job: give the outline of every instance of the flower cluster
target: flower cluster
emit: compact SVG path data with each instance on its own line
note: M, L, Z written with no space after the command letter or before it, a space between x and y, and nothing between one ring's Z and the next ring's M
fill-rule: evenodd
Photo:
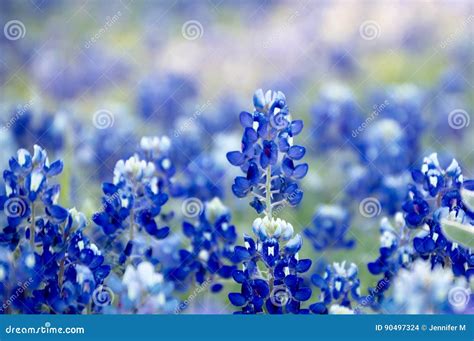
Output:
M104 263L104 258L97 246L89 241L83 234L87 222L84 215L74 209L68 210L57 204L60 189L58 185L51 184L50 180L62 171L62 162L58 160L50 164L46 152L40 147L35 145L33 157L27 150L19 149L17 157L10 160L10 169L4 172L6 195L0 198L7 224L0 235L3 273L9 283L18 283L18 286L2 285L2 296L16 298L8 308L28 313L80 313L86 309L101 308L94 304L94 292L103 282L110 272L110 267Z
M360 298L360 281L358 277L358 267L353 262L346 268L346 262L336 263L332 265L328 265L323 277L317 274L313 274L311 278L312 283L321 290L320 301L311 305L310 310L317 314L326 314L329 312L337 314L344 314L351 313L352 308L351 298L357 302Z
M255 239L244 233L245 246L235 246L235 260L243 262L243 270L238 270L233 273L234 280L241 285L241 293L229 293L229 298L232 304L241 308L241 312L248 314L260 313L266 311L271 314L292 313L309 313L308 309L301 308L301 303L310 299L312 292L301 275L309 270L312 262L308 259L299 259L298 253L302 245L302 237L298 234L294 234L293 226L283 220L266 217L256 219L253 224L253 231L256 237Z
M52 113L30 110L30 104L26 104L23 106L19 106L16 111L12 113L11 123L7 122L7 125L12 124L12 134L18 147L29 147L34 143L38 143L51 152L56 152L62 150L65 144L64 127L66 120L64 113Z
M350 217L349 212L340 206L332 205L324 205L318 209L312 220L313 225L304 229L304 234L312 243L314 250L321 251L330 248L345 248L349 249L354 247L355 243L353 239L346 240L346 234L350 227Z
M259 214L265 210L267 215L271 216L273 207L287 204L291 206L297 205L302 199L303 193L299 188L297 181L301 179L307 174L308 165L304 163L296 165L295 161L301 160L305 154L305 147L293 144L293 138L301 132L303 127L303 120L292 120L284 94L280 92L269 91L265 93L260 89L255 92L253 99L255 109L253 113L241 112L240 117L240 122L244 129L241 151L234 151L227 153L227 158L232 165L240 167L246 176L237 176L231 189L239 199L251 195L254 199L251 204Z
M466 309L470 300L471 293L468 284L464 278L459 278L455 279L451 271L437 266L433 270L425 261L419 260L413 264L412 269L404 269L400 271L393 284L393 299L389 300L383 307L392 313L417 314L427 313L436 314L462 312Z
M474 214L464 202L461 193L464 181L461 169L456 160L453 159L449 166L444 170L441 166L435 153L425 158L421 169L412 171L413 178L416 184L410 186L408 197L403 207L407 224L411 229L422 228L413 241L414 250L424 259L429 259L433 267L438 264L451 267L456 276L464 276L468 278L474 273L474 259L470 250L463 242L469 243L470 237L464 240L456 240L452 233L458 229L470 231L472 237L473 219ZM467 187L472 182L467 181ZM469 192L468 187L464 192Z
M179 265L169 270L169 278L175 282L177 287L183 289L187 289L190 282L195 282L199 284L206 282L210 283L211 292L219 292L223 287L221 280L230 278L236 267L233 262L234 246L237 236L235 227L231 223L231 216L229 211L217 197L212 200L205 203L205 206L196 223L183 222L183 233L188 238L190 243L188 248L179 250Z
M273 217L272 207L287 204L294 206L300 202L303 194L296 181L304 177L309 169L307 164L295 165L294 161L301 159L305 153L305 147L293 145L293 137L300 133L303 127L303 121L292 121L283 93L268 91L265 95L261 89L254 94L255 113L241 112L240 121L245 130L242 142L242 151L234 151L227 154L227 158L233 165L240 166L246 177L237 177L232 187L234 194L240 198L250 194L254 196L251 206L255 208L258 213L265 212L264 217L255 219L252 226L256 239L244 233L245 246L235 246L233 258L235 262L242 262L242 270L235 270L232 275L235 281L241 285L241 293L230 293L229 298L232 304L241 308L241 313L252 314L266 311L271 314L292 313L309 313L309 310L301 307L301 303L310 299L312 291L301 275L309 270L312 262L308 259L299 260L298 253L302 246L302 236L294 233L293 226L282 219Z
M57 225L64 222L68 216L68 211L64 208L57 204L60 189L59 185L52 185L48 181L62 172L63 164L60 160L50 163L46 153L41 147L35 144L33 156L25 149L18 150L17 157L9 160L10 169L5 171L3 175L5 186L5 195L0 196L0 206L4 212L8 223L0 237L0 242L12 248L16 248L21 238L25 235L29 238L32 252L36 245L36 231L49 223ZM45 218L36 219L42 212Z
M162 213L162 208L168 200L168 194L164 192L168 187L174 171L171 163L167 157L158 157L154 155L167 145L168 139L143 138L141 142L142 150L153 158L154 162L141 159L137 154L125 161L119 159L114 170L114 178L112 183L103 183L103 191L105 195L103 199L103 211L96 213L93 218L94 222L101 227L109 240L126 240L125 248L119 241L117 247L122 251L118 262L123 265L133 252L133 243L136 234L144 231L149 235L157 239L163 239L168 236L170 228L159 224L166 224L172 216L172 213ZM128 231L128 238L119 238L124 231Z
M353 94L348 88L340 85L333 85L324 88L321 92L319 101L314 105L311 112L313 121L313 129L314 143L317 150L324 152L330 150L335 150L350 146L346 141L358 135L357 129L361 120L361 112Z
M143 261L136 265L128 264L122 278L116 279L115 283L110 282L114 292L118 294L117 298L118 302L117 307L109 307L110 312L127 313L149 314L164 313L172 313L178 305L178 300L172 295L174 290L173 282L167 281L162 273L156 271L156 267L151 263L147 261Z
M420 90L416 86L409 84L401 85L387 88L374 94L371 99L374 109L366 119L353 133L352 137L356 138L352 144L357 151L356 156L360 158L359 163L349 161L345 168L350 180L346 192L350 198L361 199L374 196L380 203L381 208L391 216L401 209L406 193L406 188L411 179L407 169L419 158L420 133L423 127L421 115L423 96Z
M368 289L369 293L370 301L366 300L373 308L377 309L381 308L379 304L383 301L385 292L389 289L392 280L396 275L400 269L410 267L413 261L417 256L413 246L413 237L411 229L407 227L403 216L400 212L395 215L395 224L391 223L387 217L383 218L381 222L380 233L380 240L379 257L374 261L368 263L369 272L375 275L379 275L383 274L383 278L378 281L376 287Z

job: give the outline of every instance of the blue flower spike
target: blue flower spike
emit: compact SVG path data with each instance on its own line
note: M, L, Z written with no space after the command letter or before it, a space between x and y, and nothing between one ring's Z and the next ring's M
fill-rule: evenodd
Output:
M294 233L293 225L274 216L283 206L297 206L304 195L297 182L307 174L308 168L307 163L297 163L305 156L305 148L295 144L293 140L302 130L303 122L299 120L292 120L284 93L269 91L265 93L260 89L255 92L253 99L254 109L253 113L245 112L240 113L240 122L244 130L241 150L229 152L226 157L232 165L240 167L245 176L236 177L232 186L233 194L239 198L250 196L252 200L250 204L257 212L265 215L255 219L252 225L253 237L244 233L245 246L235 246L233 257L234 263L242 263L242 269L234 271L232 275L234 280L241 285L241 291L228 294L231 304L240 308L238 313L251 314L266 312L272 314L295 313L310 313L309 309L302 307L302 303L310 299L312 292L308 284L301 275L311 268L311 259L299 259L298 253L302 246L302 236Z
M308 171L308 163L296 163L304 157L306 151L304 147L294 144L294 138L303 130L303 120L292 120L284 93L269 90L265 93L261 89L256 91L253 98L254 112L240 112L240 122L244 130L242 141L241 150L227 153L227 159L231 164L240 168L244 174L235 178L232 188L233 194L240 198L249 196L253 198L250 204L259 214L265 211L266 216L271 216L274 209L281 206L296 206L302 201L303 193L297 182L305 177Z

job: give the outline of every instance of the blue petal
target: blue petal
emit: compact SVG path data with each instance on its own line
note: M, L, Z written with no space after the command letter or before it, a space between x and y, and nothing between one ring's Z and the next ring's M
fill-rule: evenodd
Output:
M241 284L246 280L246 277L244 272L240 270L234 270L232 274L233 279L238 283Z
M241 125L245 128L250 127L254 126L253 125L254 120L252 115L249 113L244 111L240 113L240 121Z
M58 205L51 205L51 206L47 208L49 215L59 220L59 221L63 221L68 217L69 213L66 209Z
M291 122L291 132L292 136L295 136L299 134L302 130L304 125L302 120L295 120Z
M311 267L312 261L309 259L301 259L303 260L299 260L296 266L296 271L300 273L304 273L305 272Z
M308 287L304 287L299 289L293 294L293 296L294 298L299 301L304 301L308 300L311 296L312 292L310 288Z
M288 151L287 156L294 160L299 160L304 157L305 153L305 148L301 146L292 146Z
M311 281L315 286L320 288L323 289L327 289L327 287L328 287L326 282L321 276L317 274L313 274L311 277Z
M216 283L211 286L211 292L213 293L217 293L221 291L223 289L223 285L220 283Z
M310 304L309 308L313 313L318 314L327 314L328 312L327 308L326 307L323 303L315 303L311 305Z
M61 160L57 160L51 164L46 173L47 176L55 176L61 173L63 169L63 163Z
M245 158L243 154L241 152L237 151L231 151L233 152L228 152L226 155L227 159L231 164L235 166L239 166L243 164L245 160Z
M236 306L242 306L246 304L246 299L242 294L238 293L229 293L229 295L228 296L231 303Z
M292 175L294 178L299 179L303 178L307 173L308 171L308 164L304 163L306 164L303 164L296 166L294 171Z

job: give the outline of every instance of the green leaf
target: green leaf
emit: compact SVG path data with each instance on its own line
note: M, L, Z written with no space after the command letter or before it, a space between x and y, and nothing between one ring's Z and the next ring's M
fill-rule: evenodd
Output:
M474 226L462 224L456 221L445 219L441 219L441 226L444 233L447 238L460 244L466 247L470 248L474 248Z

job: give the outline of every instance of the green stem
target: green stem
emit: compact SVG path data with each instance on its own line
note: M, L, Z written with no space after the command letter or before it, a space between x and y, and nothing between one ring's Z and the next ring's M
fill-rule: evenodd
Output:
M61 290L63 284L63 280L65 268L65 259L63 258L60 263L60 267L58 277L58 283Z
M134 237L134 211L135 210L131 209L130 214L130 219L129 236L129 240L132 241L133 241Z
M266 214L270 219L272 215L271 195L271 168L269 165L266 170L266 184L265 188L266 206Z
M34 252L35 242L35 223L36 225L35 218L35 205L36 204L32 203L31 208L32 214L31 212L31 217L30 236L30 244Z

